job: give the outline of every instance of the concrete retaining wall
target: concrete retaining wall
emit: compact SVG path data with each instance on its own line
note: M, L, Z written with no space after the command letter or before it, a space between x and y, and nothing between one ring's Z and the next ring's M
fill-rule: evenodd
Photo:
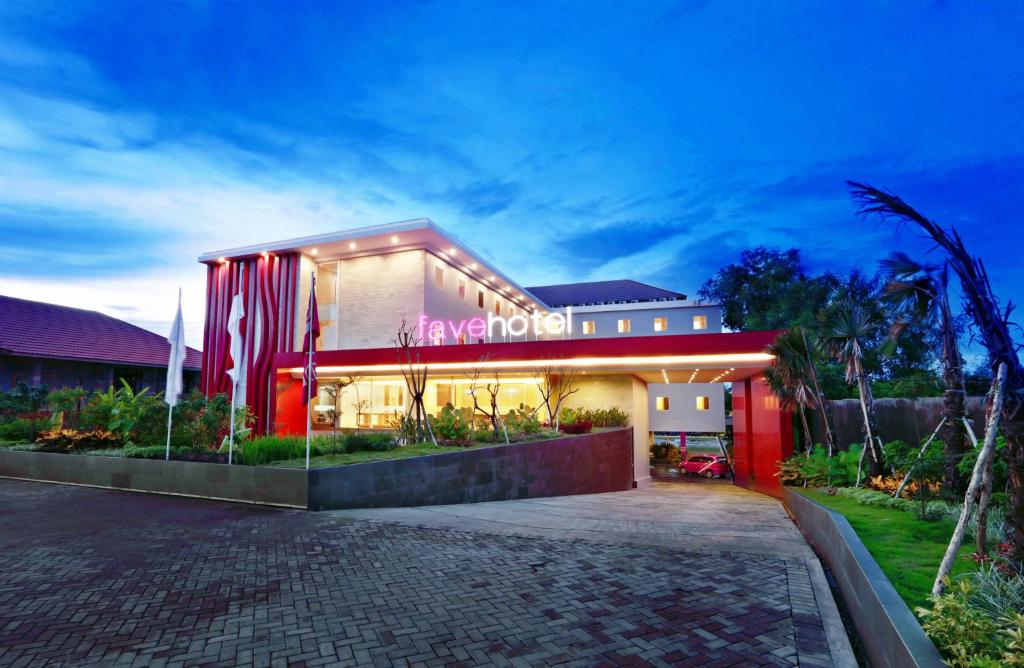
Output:
M304 508L313 510L449 504L629 490L633 485L633 433L628 429L420 457L310 470L136 459L34 452L0 451L0 477Z
M943 400L940 396L915 399L875 399L875 428L883 441L901 440L912 445L917 445L931 434L943 416ZM862 443L864 439L863 418L859 400L855 399L827 401L838 446L844 450L852 443ZM979 439L983 438L985 397L968 397L966 404L968 416L972 420L975 433ZM825 443L825 438L819 413L813 411L809 416L813 436L816 443Z
M857 535L845 517L785 487L784 499L802 531L831 569L850 615L868 654L872 667L945 666L938 651Z
M0 477L4 477L118 489L304 508L308 506L306 470L240 466L229 466L218 464L73 455L53 453L0 451Z
M466 503L629 490L633 482L632 459L633 447L632 428L536 442L403 459L310 470L309 508L313 510L414 506Z

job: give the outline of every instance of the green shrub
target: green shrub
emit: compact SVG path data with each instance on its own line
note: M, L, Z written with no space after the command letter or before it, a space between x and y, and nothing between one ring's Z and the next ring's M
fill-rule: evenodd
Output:
M154 445L148 446L126 445L122 450L123 456L127 458L150 459L164 459L166 456L166 446L158 446Z
M472 416L472 409L464 408L456 410L449 402L442 409L438 415L431 423L437 442L442 445L465 446L472 442L474 435L474 424Z
M274 461L294 459L305 456L305 438L294 436L262 436L236 443L235 455L240 463L247 465L264 465ZM311 450L315 449L311 443Z
M346 451L350 453L362 451L387 451L392 450L398 447L397 441L392 434L384 432L365 432L361 433L353 433L346 435L345 442Z
M848 451L839 451L831 459L827 455L827 450L818 443L812 449L809 455L805 453L798 453L781 462L779 475L783 484L790 485L819 487L853 485L856 481L858 464L862 447L858 445L851 445Z
M0 390L0 419L9 419L24 414L37 413L43 408L48 392L46 386L30 386L22 381L9 391Z
M510 410L505 420L506 427L511 435L531 435L539 433L542 428L541 422L537 416L535 411L529 410L524 404L520 404L518 409L514 409Z
M123 441L144 445L154 445L163 440L165 434L167 405L162 401L160 393L152 394L145 388L137 392L122 378L120 387L116 389L112 384L106 391L95 391L82 411L81 425L88 430L103 430L117 433Z
M47 419L39 419L17 418L8 422L0 422L0 440L23 442L27 443L35 441L39 434L51 428L51 422Z
M1024 666L1024 613L1020 607L1024 598L1024 582L1020 575L1008 576L992 566L963 575L954 582L946 579L946 593L939 597L930 597L931 609L918 607L916 611L923 621L923 628L945 657L949 665L960 668L973 668L989 666Z
M41 433L37 438L36 443L47 449L68 450L91 450L119 448L125 444L119 434L109 431L98 429L83 431L68 429L54 429Z

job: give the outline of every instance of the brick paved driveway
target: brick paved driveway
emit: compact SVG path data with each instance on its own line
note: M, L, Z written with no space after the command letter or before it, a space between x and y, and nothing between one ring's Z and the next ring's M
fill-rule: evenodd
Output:
M408 526L347 517L0 479L0 665L435 665L803 665L833 664L804 559L724 552L698 554L670 548Z

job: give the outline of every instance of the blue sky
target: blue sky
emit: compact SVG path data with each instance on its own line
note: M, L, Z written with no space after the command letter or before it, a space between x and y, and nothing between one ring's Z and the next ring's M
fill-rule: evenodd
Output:
M195 256L216 248L425 216L449 229L524 284L630 277L693 294L710 274L752 245L798 246L813 269L874 268L895 247L919 255L930 248L913 233L857 220L843 181L854 178L890 188L937 220L956 226L987 265L999 296L1022 302L1020 209L1024 200L1024 9L1019 2L725 2L691 0L673 3L207 3L5 2L0 8L0 292L99 309L163 332L169 324L177 285L184 286L189 340L197 344L201 327L204 273Z

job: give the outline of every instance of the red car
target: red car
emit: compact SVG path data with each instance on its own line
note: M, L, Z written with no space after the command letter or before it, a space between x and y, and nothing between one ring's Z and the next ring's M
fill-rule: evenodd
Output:
M680 472L689 475L698 475L710 478L717 476L724 477L730 473L729 463L724 456L703 456L699 455L688 458L685 462L680 462L679 467Z

